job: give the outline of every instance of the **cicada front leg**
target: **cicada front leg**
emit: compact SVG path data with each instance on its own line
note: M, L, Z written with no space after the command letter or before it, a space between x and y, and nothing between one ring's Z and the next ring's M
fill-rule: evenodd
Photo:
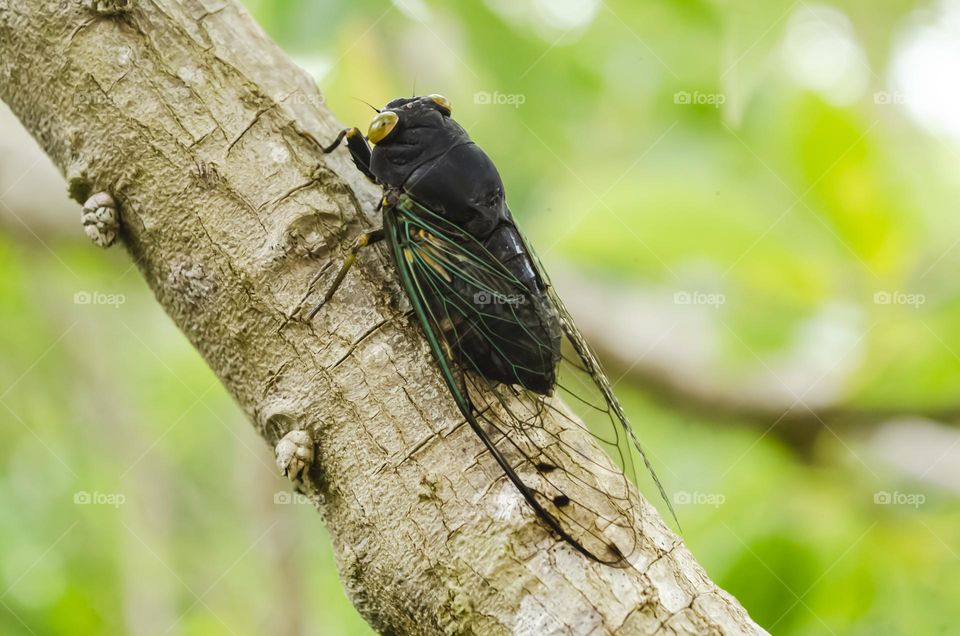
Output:
M368 142L359 129L355 127L342 129L333 142L326 147L322 147L322 151L326 154L330 153L340 146L343 141L346 140L348 150L355 165L371 182L378 183L370 168L372 151Z
M342 283L347 274L356 261L357 256L360 250L368 246L377 243L385 238L384 230L381 228L363 233L356 238L352 244L347 256L337 275L323 298L314 308L308 316L307 320L312 320L320 310L333 296Z
M329 154L339 147L345 140L352 159L357 168L369 179L374 183L378 183L370 168L370 164L372 153L369 143L357 127L342 129L332 143L322 148L324 154ZM312 320L319 311L333 296L356 261L357 255L362 248L376 243L384 239L383 228L364 232L355 239L336 277L321 301L315 306L308 316L307 320Z

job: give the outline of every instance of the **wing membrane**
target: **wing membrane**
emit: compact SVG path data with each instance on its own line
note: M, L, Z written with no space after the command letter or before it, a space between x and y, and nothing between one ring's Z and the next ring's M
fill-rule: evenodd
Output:
M638 497L630 482L636 479L635 451L650 468L622 410L592 353L550 286L546 297L537 297L478 240L404 195L385 215L385 230L406 291L446 383L462 414L513 484L541 519L566 542L589 558L612 565L624 566L641 541L636 528ZM532 337L531 356L551 349L530 325L536 302L549 302L560 317L560 325L568 342L557 386L573 407L583 406L590 424L585 425L557 398L490 381L480 373L481 365L468 354L479 342L493 350L508 351L517 343L504 341L502 321ZM574 428L586 430L607 453L598 453ZM504 301L478 304L479 297ZM540 266L542 281L548 282Z

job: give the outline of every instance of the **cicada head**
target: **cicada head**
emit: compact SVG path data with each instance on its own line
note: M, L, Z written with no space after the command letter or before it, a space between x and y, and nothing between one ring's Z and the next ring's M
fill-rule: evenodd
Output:
M371 166L378 179L387 184L399 186L416 167L443 154L452 147L469 140L467 133L451 117L452 108L449 100L441 95L434 94L425 96L401 98L390 101L372 120L367 135L368 141L374 145Z

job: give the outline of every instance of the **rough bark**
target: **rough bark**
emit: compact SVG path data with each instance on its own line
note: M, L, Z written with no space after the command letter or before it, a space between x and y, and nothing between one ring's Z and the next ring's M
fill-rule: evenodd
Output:
M631 569L619 570L590 563L553 538L523 504L458 415L430 361L424 341L408 317L384 251L371 249L329 308L308 324L297 312L316 297L314 278L325 263L340 259L348 236L379 221L371 216L377 195L340 152L324 157L310 137L329 140L340 126L324 106L313 81L282 54L234 0L0 0L0 94L67 177L70 193L79 203L94 192L110 192L119 203L122 241L166 311L186 333L270 445L292 429L308 430L318 444L305 489L313 494L332 535L342 579L353 602L374 628L384 633L761 633L735 599L717 588L648 504L637 518L645 539Z

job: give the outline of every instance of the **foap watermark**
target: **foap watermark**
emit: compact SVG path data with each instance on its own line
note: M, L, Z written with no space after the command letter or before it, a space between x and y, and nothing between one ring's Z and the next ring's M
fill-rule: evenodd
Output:
M879 291L874 294L873 300L875 305L903 305L917 308L926 302L926 296L922 294L909 293L900 291Z
M75 505L87 505L108 506L118 508L126 502L126 496L121 493L104 493L97 491L79 491L74 494L73 501Z
M505 294L497 292L492 292L482 291L475 294L473 298L475 304L480 306L499 305L518 305L526 302L526 297L521 294Z
M92 10L100 13L109 14L119 13L127 11L131 8L132 0L83 0L82 4Z
M887 505L910 506L916 509L925 504L926 498L924 494L920 493L904 493L897 491L892 492L886 491L877 491L873 497L875 505Z
M879 91L874 93L873 99L875 104L880 105L902 105L907 103L907 98L905 94L898 91Z
M113 102L104 92L90 90L77 92L72 95L72 99L73 105L77 107L88 106L103 107Z
M480 91L474 94L474 103L480 105L504 105L518 108L526 102L526 96L523 94L514 94L502 93L498 91L488 92L490 91Z
M675 305L701 305L714 307L718 307L726 303L726 298L724 294L714 293L708 293L697 291L681 291L674 293L673 299Z
M274 494L273 500L276 505L284 505L303 504L312 505L311 499L302 494L297 492L279 491Z
M126 303L126 296L123 294L113 294L96 291L90 291L82 290L75 293L73 299L75 305L98 305L111 306L117 308Z
M680 105L712 106L719 109L726 101L726 96L722 93L706 93L699 91L680 91L675 93L673 99L675 104Z
M98 12L121 11L126 10L129 6L130 0L58 0L55 4L60 10L71 10L77 7L88 10L93 10Z
M726 497L720 493L706 493L695 491L677 491L673 497L673 503L678 506L683 505L704 505L718 508L725 503Z
M272 96L275 102L286 104L317 106L322 106L326 104L324 95L318 92L306 93L298 90L291 93L283 94L277 93Z

